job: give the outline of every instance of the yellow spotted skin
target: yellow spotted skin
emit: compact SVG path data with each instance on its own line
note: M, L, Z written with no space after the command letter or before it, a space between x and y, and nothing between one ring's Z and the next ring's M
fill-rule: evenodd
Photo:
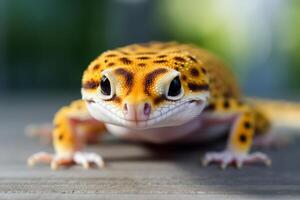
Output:
M146 81L146 75L161 67L165 67L179 71L181 75L180 78L183 86L186 93L192 93L198 90L205 90L207 86L210 93L210 97L207 112L215 113L219 115L237 113L241 115L239 120L236 121L231 133L231 138L228 145L236 151L248 152L251 146L253 136L256 129L259 132L265 131L268 127L268 122L261 124L259 128L255 126L255 118L259 116L260 118L265 119L259 112L243 102L238 85L229 69L217 58L207 51L191 45L181 44L174 42L162 43L156 42L130 45L125 47L112 50L103 53L91 63L85 72L82 81L82 85L84 89L92 93L97 93L102 71L108 69L122 69L133 76L135 76L135 79L127 80L130 84L123 84L121 88L122 93L114 98L114 103L121 105L123 100L128 97L131 89L137 94L130 94L131 99L128 101L140 101L140 98L150 98L153 107L158 106L161 98L152 93L153 88L149 88L150 94L145 94L144 89L144 84L138 84ZM247 112L249 116L243 116L245 112ZM245 123L250 125L245 127Z
M86 103L82 100L75 100L70 105L62 107L56 114L53 121L54 127L52 136L53 138L53 142L54 148L57 154L71 154L79 150L83 147L84 143L89 141L91 135L98 134L102 133L105 129L103 123L99 122L95 123L90 122L91 117L88 112L86 108Z
M164 74L172 70L177 70L180 74L180 80L186 95L201 92L209 92L209 104L204 112L219 116L231 114L236 114L237 117L232 127L229 138L227 148L235 152L248 153L252 144L253 137L255 133L265 133L269 126L268 120L256 109L242 99L238 85L229 69L215 56L203 49L190 45L173 42L162 43L160 42L152 42L144 44L135 44L107 51L103 53L93 61L84 72L82 80L82 89L86 92L92 94L97 94L99 90L100 81L102 77L101 73L106 70L110 69L113 75L119 79L120 85L117 89L118 93L109 101L122 109L124 101L134 103L145 101L150 102L153 108L159 107L166 101L164 96L157 93L154 82L159 81ZM73 129L70 125L71 118L89 115L84 101L79 100L72 103L70 106L64 107L57 113L54 120L55 128L53 132L54 145L56 152L60 152L75 151L79 147ZM103 124L95 129L103 130Z
M239 90L229 70L216 58L205 50L189 45L172 42L164 43L156 42L130 45L125 47L114 50L107 51L102 54L92 62L84 73L82 81L82 85L85 90L95 94L98 88L101 76L100 73L107 69L122 69L131 75L136 77L132 80L128 80L127 85L124 83L120 90L124 92L114 100L117 103L121 103L130 89L140 94L143 93L144 85L138 83L145 83L147 75L157 69L159 74L163 74L162 70L159 71L162 67L176 70L181 73L181 81L186 92L187 93L204 89L208 87L212 96L216 97L225 96L239 97ZM132 94L132 100L137 99L138 94ZM154 90L150 86L149 90L150 94ZM152 95L152 101L155 102L155 95ZM120 77L123 74L119 73ZM133 89L130 87L136 87Z
M53 135L53 144L55 149L57 153L72 152L76 150L76 139L71 128L68 116L69 113L72 112L71 106L69 107L64 107L59 110L56 115L53 122L55 127L54 126Z

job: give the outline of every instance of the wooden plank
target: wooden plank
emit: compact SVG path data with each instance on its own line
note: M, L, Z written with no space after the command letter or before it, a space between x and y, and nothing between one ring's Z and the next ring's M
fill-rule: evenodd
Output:
M273 160L273 166L268 168L261 165L247 166L240 170L231 167L223 172L217 166L201 167L200 158L207 148L200 146L153 146L121 142L113 138L108 138L101 144L88 147L87 151L93 151L102 155L108 164L107 168L86 170L78 166L52 172L48 166L40 165L33 168L27 167L26 160L29 155L40 150L52 151L51 146L42 145L24 135L23 130L24 126L30 122L41 122L49 120L56 109L65 102L67 102L66 98L57 99L25 97L20 103L19 98L1 99L0 106L0 199L99 199L112 199L195 199L199 197L206 199L217 198L228 199L253 198L261 197L296 198L300 196L300 162L299 158L300 146L300 141L297 137L292 144L280 150L262 150L269 154Z

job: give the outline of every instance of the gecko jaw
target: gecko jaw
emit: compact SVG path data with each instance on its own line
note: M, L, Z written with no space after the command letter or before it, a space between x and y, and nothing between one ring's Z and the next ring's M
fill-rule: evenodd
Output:
M138 129L143 129L152 128L181 125L187 121L187 120L197 116L201 113L206 103L202 99L192 100L187 99L182 101L170 103L169 105L160 107L152 112L148 120L126 120L121 110L114 106L100 102L96 102L93 100L87 100L87 106L90 113L93 117L108 124L112 124L129 128Z

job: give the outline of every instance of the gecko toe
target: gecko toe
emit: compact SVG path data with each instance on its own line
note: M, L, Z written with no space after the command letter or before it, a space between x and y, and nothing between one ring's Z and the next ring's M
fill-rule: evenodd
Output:
M208 153L206 154L202 162L202 163L205 167L211 163L218 163L223 170L226 169L229 165L234 164L238 168L236 169L241 169L245 163L263 163L270 167L271 163L271 159L268 156L264 154L259 152L251 154L240 154L233 152L225 150L226 151L215 153L216 152Z

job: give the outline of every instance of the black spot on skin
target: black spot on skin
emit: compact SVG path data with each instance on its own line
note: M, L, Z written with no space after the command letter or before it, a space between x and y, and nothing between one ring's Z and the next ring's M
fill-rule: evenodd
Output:
M160 58L164 58L168 56L166 55L160 55L156 57Z
M191 90L196 92L197 91L208 91L209 89L209 85L207 84L200 84L188 83L188 88Z
M107 61L109 60L104 60L105 63L109 62Z
M122 68L119 68L115 70L115 71L117 75L121 75L125 78L126 82L125 80L126 85L128 88L127 94L129 94L132 88L133 82L133 73L126 70Z
M167 72L167 69L163 68L159 68L149 73L145 76L144 89L145 94L150 95L150 93L149 89L151 86L155 78L159 75Z
M199 72L196 68L192 68L190 72L192 76L197 77L199 76Z
M245 134L241 134L239 137L240 142L245 143L247 142L247 136Z
M110 64L109 62L107 66L110 67L115 65L115 63L111 62Z
M121 99L119 97L115 96L114 99L115 102L117 103L121 103Z
M179 56L175 56L173 59L179 62L186 62L185 58Z
M187 79L188 78L184 75L183 74L182 78L185 82Z
M197 61L194 57L190 56L188 56L189 59L196 63L197 63Z
M106 57L116 57L118 55L114 54L107 54Z
M250 129L252 126L250 122L246 121L245 123L244 121L244 126L246 129Z
M201 70L203 74L206 74L207 73L206 69L202 67Z
M64 137L63 134L59 134L58 140L62 141Z
M146 65L145 63L139 63L138 66L143 67L147 66Z
M156 63L166 63L168 61L166 60L156 60L152 62Z
M156 105L160 103L165 100L164 96L160 96L155 98L153 103Z
M214 103L210 103L206 108L206 110L211 111L215 110L215 106L216 107Z
M231 106L230 105L229 102L226 98L223 103L224 108L227 109Z
M183 64L179 65L182 67L185 67L185 65Z
M93 70L98 70L100 67L99 63L98 65L97 63L93 68Z
M123 64L128 65L132 63L132 61L125 57L121 57L123 58L120 58L120 60Z
M176 69L174 70L179 71L179 68L177 67L174 68Z
M85 89L95 89L99 86L99 82L92 80L90 80L88 81L84 83L83 83L82 87Z
M140 56L142 57L138 57L138 59L142 60L146 60L150 58L146 56Z

